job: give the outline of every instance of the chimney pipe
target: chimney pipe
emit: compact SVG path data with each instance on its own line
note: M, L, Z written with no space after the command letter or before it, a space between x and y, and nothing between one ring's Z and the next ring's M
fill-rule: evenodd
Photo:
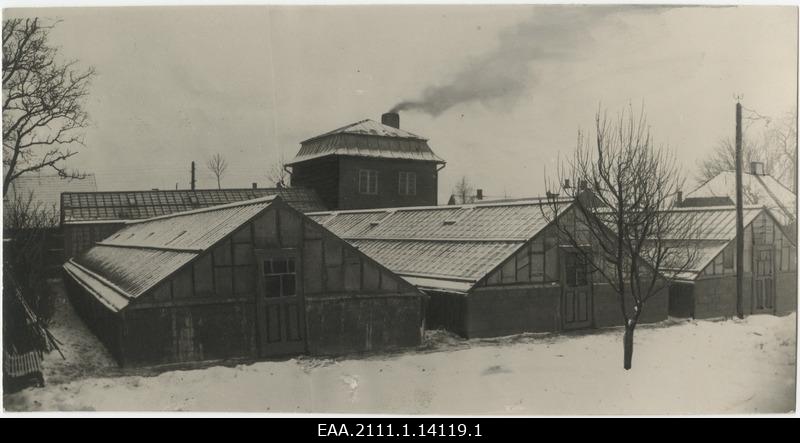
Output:
M483 190L481 189L477 189L476 198L478 200L483 200Z
M764 175L764 164L761 162L755 162L755 161L750 163L750 171L752 175Z
M400 118L398 112L388 112L383 114L381 120L382 124L395 128L400 129Z
M253 182L252 185L252 189L257 189L257 182Z
M680 189L678 192L677 190L677 206L680 207L682 206L683 200L683 193Z
M564 186L563 184L564 189L569 189L570 187L570 179L565 179L564 182Z

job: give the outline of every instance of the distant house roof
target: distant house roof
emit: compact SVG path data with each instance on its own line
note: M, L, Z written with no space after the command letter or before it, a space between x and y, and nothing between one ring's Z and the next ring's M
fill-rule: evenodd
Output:
M764 206L770 209L781 225L788 225L796 220L797 208L796 203L797 195L770 175L758 175L747 173L742 174L743 195L744 203L750 205L757 205ZM719 174L686 195L687 199L698 197L728 197L735 202L735 186L736 180L734 171L727 171Z
M167 215L146 220L127 222L126 226L112 236L98 243L84 254L69 260L63 268L82 285L112 310L117 311L128 305L132 299L139 297L234 231L280 198L276 196L269 196L258 199Z
M546 227L553 214L549 206L541 201L527 201L515 203L403 208L310 213L311 218L357 247L364 253L419 287L447 291L465 292Z
M291 165L313 159L331 155L369 157L426 161L445 163L443 159L433 153L426 139L406 131L367 119L348 125L301 142L301 147L297 155L286 165Z
M169 190L98 192L67 192L61 195L62 223L80 223L91 222L136 220L166 215L178 212L226 204L263 197L278 195L290 205L301 212L319 211L326 209L314 190L305 188L247 188L243 189Z
M96 180L94 174L89 174L82 179L63 178L57 175L22 175L12 182L4 198L4 205L7 209L9 203L19 198L26 199L32 196L33 205L39 205L40 209L51 210L58 214L60 206L60 196L62 192L93 192L97 190Z
M735 207L727 206L718 206L716 207L694 207L673 209L666 211L671 217L667 224L672 227L673 233L666 236L665 240L684 243L689 242L695 251L696 257L692 264L680 278L692 281L719 255L728 244L736 238L736 212ZM750 205L743 209L743 223L746 228L761 214L766 214L777 223L779 222L771 211L759 206Z

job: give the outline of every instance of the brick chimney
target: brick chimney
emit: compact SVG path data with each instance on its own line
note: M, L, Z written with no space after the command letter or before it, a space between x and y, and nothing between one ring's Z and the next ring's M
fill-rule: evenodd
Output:
M381 120L382 124L395 128L400 129L400 118L398 112L388 112L383 114Z
M764 175L764 163L760 162L755 162L755 161L750 163L750 173L753 175Z
M483 200L483 190L481 189L477 189L476 198L478 200Z

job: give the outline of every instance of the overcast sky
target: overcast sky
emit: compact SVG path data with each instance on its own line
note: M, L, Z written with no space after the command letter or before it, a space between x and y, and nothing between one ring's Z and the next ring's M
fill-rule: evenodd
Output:
M228 187L267 186L266 168L280 156L293 157L301 140L364 118L379 120L381 113L404 101L400 127L429 138L432 149L449 163L440 174L439 200L443 204L455 181L464 175L491 196L529 196L544 193L544 169L573 150L578 129L591 129L599 104L614 112L629 104L644 105L655 139L675 150L688 175L720 138L734 135L734 95L741 94L745 107L773 117L795 110L797 93L797 10L793 7L681 8L677 9L515 6L439 6L241 7L223 6L5 10L5 16L35 15L63 20L51 34L65 56L95 67L98 73L87 106L93 123L86 133L86 146L73 164L96 174L100 190L188 187L190 161L198 161L199 187L217 187L203 164L212 153L222 152L231 164L222 184Z

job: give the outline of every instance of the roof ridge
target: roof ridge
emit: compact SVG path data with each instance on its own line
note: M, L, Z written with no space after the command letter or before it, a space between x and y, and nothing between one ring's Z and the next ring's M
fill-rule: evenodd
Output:
M532 198L519 201L498 202L484 203L475 203L455 205L407 206L409 207L398 207L367 209L360 209L310 212L306 214L312 216L348 214L367 213L392 212L413 211L457 209L472 209L490 207L517 206L540 206L550 204L551 202ZM573 200L562 200L555 203L571 204Z
M149 193L153 192L160 193L197 192L213 192L256 191L270 191L274 190L279 191L284 190L311 189L304 187L293 187L279 188L275 187L263 188L251 188L244 187L242 188L230 188L216 189L212 188L202 189L158 189L136 190L103 191L65 191L61 193L62 195L69 194L119 194L142 193Z
M393 131L399 132L402 135L379 135L383 137L404 138L411 138L423 141L428 141L428 139L424 137L404 129L393 127L369 118L366 118L337 128L311 137L300 142L301 145L324 137L341 133L346 133L354 135L380 136L376 134L364 134L347 132L348 129L365 123L370 122L383 127L389 128Z
M153 221L190 215L227 209L235 207L255 205L261 203L270 202L276 199L280 199L280 195L271 195L243 201L229 203L221 205L213 206L168 214L151 218L127 221L124 223L128 225L145 223Z

